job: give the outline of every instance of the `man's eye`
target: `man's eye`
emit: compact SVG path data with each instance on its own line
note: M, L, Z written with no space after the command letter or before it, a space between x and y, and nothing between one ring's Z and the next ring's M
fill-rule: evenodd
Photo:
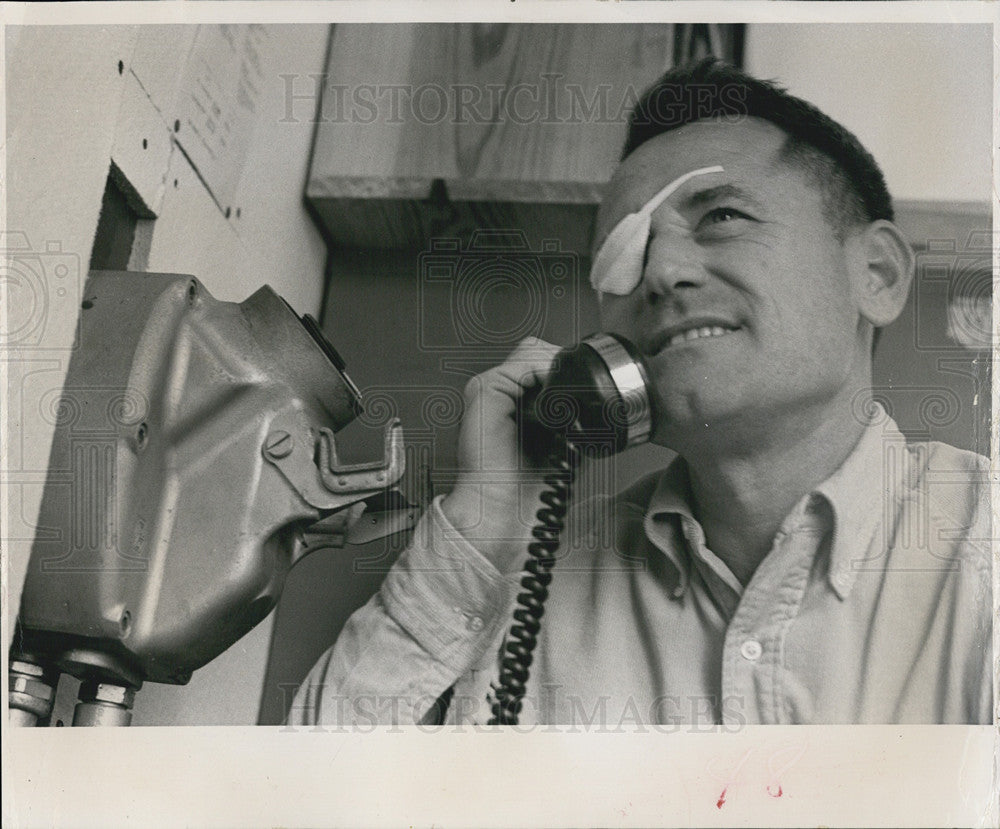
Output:
M748 215L734 208L728 207L718 207L710 211L703 217L699 223L699 227L707 227L716 224L731 222L738 219L750 219Z

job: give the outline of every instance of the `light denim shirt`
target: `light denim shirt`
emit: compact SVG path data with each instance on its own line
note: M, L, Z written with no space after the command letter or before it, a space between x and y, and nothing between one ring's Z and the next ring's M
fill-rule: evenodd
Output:
M745 587L706 546L703 530L691 514L687 467L681 459L615 498L591 499L578 510L554 570L520 721L603 732L640 727L735 730L748 723L993 723L991 549L988 461L941 443L907 443L893 421L880 411L841 468L798 503L780 527L770 551ZM520 574L502 575L446 521L436 500L376 595L349 620L335 645L321 658L300 688L289 714L289 724L361 725L441 721L438 697L454 684L445 723L486 723L491 683L498 677L498 653L510 620Z

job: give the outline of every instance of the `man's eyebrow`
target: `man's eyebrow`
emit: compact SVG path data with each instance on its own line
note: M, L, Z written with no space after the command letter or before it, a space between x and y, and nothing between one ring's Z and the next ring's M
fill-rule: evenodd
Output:
M700 190L690 194L683 200L682 207L688 209L702 207L710 203L732 198L741 200L757 208L763 208L763 204L749 192L738 185L728 183Z

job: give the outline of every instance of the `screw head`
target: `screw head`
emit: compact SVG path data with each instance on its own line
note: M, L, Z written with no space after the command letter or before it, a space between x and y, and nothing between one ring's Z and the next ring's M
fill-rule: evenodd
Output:
M294 446L294 442L290 434L284 431L277 430L269 433L265 441L264 450L267 455L272 458L278 459L286 457L292 452Z

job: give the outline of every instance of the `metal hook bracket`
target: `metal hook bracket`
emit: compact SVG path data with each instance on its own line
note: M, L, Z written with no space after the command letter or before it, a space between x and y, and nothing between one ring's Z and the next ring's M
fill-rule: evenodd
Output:
M263 457L278 469L288 482L307 503L322 511L337 511L397 484L405 472L405 456L401 423L395 418L386 428L384 460L368 463L347 465L339 462L334 435L328 428L312 429L301 412L290 412L274 419L262 448Z

